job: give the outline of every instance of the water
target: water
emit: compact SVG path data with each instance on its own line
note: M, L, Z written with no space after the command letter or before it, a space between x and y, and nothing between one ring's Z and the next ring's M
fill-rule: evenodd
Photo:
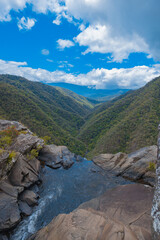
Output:
M39 205L34 208L32 215L24 219L17 227L12 234L9 240L25 240L31 235L36 232L41 228L45 226L56 216L61 213L68 213L72 211L78 207L82 203L89 200L97 197L104 193L108 189L112 188L118 185L128 184L130 182L120 177L116 177L112 174L106 172L97 166L92 162L84 159L82 162L76 162L70 169L66 170L62 169L54 170L47 167L44 168L43 183L40 188L40 196Z

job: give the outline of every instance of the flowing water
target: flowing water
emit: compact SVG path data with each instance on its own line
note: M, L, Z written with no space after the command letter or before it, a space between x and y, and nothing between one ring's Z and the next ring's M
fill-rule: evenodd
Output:
M116 177L112 174L103 170L97 166L92 162L85 159L81 162L76 162L70 169L66 170L62 168L55 170L45 167L43 170L43 182L40 188L40 198L38 206L34 207L33 212L31 216L25 218L17 227L12 234L10 238L12 240L25 240L31 235L36 232L41 228L48 224L54 217L61 213L68 213L72 211L78 207L82 203L89 200L97 197L104 193L108 189L112 188L118 185L128 184L130 182L120 177Z

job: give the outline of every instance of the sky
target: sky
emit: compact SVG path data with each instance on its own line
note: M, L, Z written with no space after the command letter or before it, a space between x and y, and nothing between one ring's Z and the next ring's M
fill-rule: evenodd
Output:
M141 87L154 78L160 75L160 27L159 29L160 16L159 12L160 6L160 0L83 0L0 0L0 74L12 74L25 77L30 80L48 83L57 82L63 82L93 87L99 89L136 89Z

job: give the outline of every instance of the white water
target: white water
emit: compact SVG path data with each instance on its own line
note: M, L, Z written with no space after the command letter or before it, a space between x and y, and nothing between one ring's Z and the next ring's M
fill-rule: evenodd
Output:
M56 192L54 188L54 192L46 196L42 199L39 200L39 203L37 207L35 207L35 210L33 214L27 218L23 220L23 221L18 227L15 232L11 237L10 239L13 240L26 240L29 236L33 234L37 231L36 226L37 221L42 212L42 211L46 204L48 204L52 201L57 199L57 197L60 197L62 192L62 190L60 186L58 186L56 190Z

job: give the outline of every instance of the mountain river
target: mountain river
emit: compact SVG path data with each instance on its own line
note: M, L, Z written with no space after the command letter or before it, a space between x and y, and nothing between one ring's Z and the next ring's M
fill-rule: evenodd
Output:
M12 233L9 240L26 240L30 236L41 228L45 226L56 216L61 213L68 213L72 211L78 207L82 203L89 200L97 197L104 193L108 189L115 187L119 185L127 184L132 183L120 177L115 177L112 173L106 172L92 162L85 159L81 160L83 161L77 162L69 169L65 170L62 168L56 170L46 167L43 170L42 179L42 183L39 188L39 193L40 197L38 206L34 206L32 215L23 219L23 220L16 228Z

